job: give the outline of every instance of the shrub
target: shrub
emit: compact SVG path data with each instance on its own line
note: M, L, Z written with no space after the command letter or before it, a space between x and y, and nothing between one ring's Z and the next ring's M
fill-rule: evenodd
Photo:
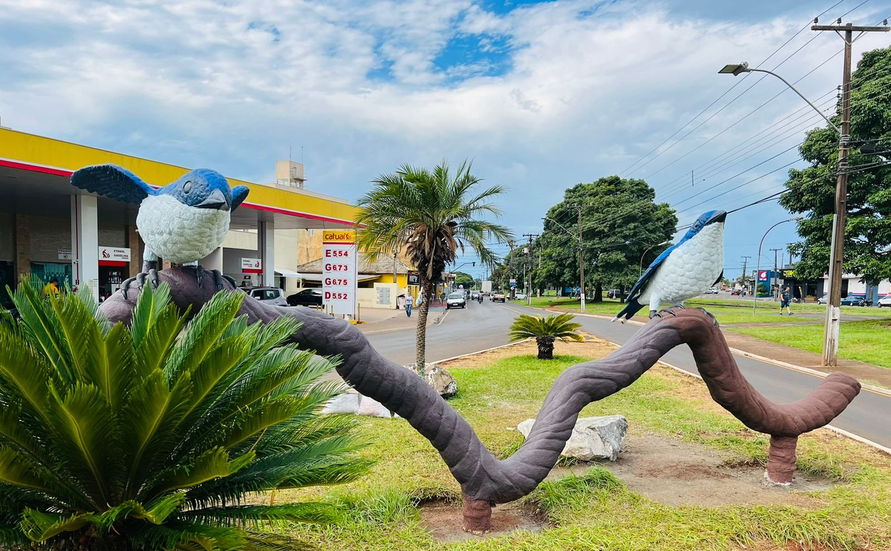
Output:
M517 317L510 328L510 337L511 341L521 340L526 338L535 337L538 348L537 359L553 359L553 351L555 339L580 341L585 340L576 331L582 325L571 321L575 317L568 313L561 313L545 317L522 314Z
M276 546L251 530L260 522L276 520L319 521L331 519L333 508L322 503L294 503L268 506L244 504L245 494L276 488L291 488L348 481L362 473L367 464L353 455L357 447L342 416L318 416L317 409L341 390L334 383L320 383L318 378L332 368L331 362L284 342L300 325L287 316L267 325L250 325L236 316L244 295L220 292L190 321L170 303L168 287L143 288L129 328L105 322L92 298L69 294L54 298L44 296L37 285L25 281L13 295L21 320L4 315L0 328L0 547L75 549L238 549Z

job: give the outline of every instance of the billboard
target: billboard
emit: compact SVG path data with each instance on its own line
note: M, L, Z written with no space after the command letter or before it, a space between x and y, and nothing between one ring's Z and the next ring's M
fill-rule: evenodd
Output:
M323 230L322 284L323 304L326 310L334 314L347 314L356 317L357 291L357 251L355 231L351 230Z

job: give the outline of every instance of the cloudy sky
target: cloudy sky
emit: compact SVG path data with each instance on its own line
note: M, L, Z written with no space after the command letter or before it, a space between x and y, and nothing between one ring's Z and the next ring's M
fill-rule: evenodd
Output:
M517 234L541 233L541 216L573 185L613 174L646 179L678 212L682 226L709 208L733 209L781 190L789 166L799 166L796 147L806 130L824 121L776 79L752 73L738 77L716 74L723 64L742 61L778 72L831 115L842 70L842 42L837 35L808 30L813 17L872 25L891 15L890 0L751 1L707 0L629 1L392 0L388 1L212 0L143 1L0 0L0 124L11 128L185 166L214 168L229 176L259 182L272 181L275 160L291 157L305 162L309 189L355 201L369 189L369 181L406 163L421 166L471 159L475 175L506 187L502 221ZM771 201L728 217L724 273L737 278L744 254L754 257L763 231L789 215ZM769 234L763 249L781 247L795 239L794 226L786 223ZM889 35L874 33L855 43L855 63L863 51L889 45ZM762 264L773 264L773 253L762 253Z

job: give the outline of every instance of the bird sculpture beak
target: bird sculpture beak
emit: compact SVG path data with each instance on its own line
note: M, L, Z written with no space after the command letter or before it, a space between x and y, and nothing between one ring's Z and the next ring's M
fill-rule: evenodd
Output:
M230 210L229 204L226 198L220 190L215 189L200 203L195 206L199 208L206 208L226 211Z

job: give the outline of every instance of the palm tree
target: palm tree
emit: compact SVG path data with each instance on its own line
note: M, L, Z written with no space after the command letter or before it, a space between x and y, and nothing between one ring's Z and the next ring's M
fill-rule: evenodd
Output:
M21 319L0 316L0 549L230 549L275 547L250 529L260 522L280 520L320 521L330 517L334 511L323 503L243 504L245 495L274 488L292 488L349 481L364 471L367 463L352 453L358 448L346 431L349 422L341 416L318 416L318 408L340 391L338 386L318 381L333 365L284 341L300 326L286 316L266 325L250 325L237 316L243 294L219 293L190 320L169 302L169 288L143 287L129 328L105 322L90 295L47 297L35 283L23 282L12 297Z
M553 359L554 340L558 338L564 341L570 340L583 341L583 337L576 332L582 325L571 321L575 317L569 313L564 313L545 317L522 314L517 317L510 328L510 341L516 341L532 337L536 339L538 350L537 359Z
M486 214L500 215L500 211L492 201L503 191L501 186L492 186L479 192L474 189L481 180L470 173L471 165L464 161L453 176L445 161L431 171L405 165L392 174L386 174L373 181L373 189L360 200L358 205L364 209L356 221L360 226L358 241L360 248L373 259L382 251L405 250L419 273L423 300L418 313L416 344L416 369L423 376L425 368L425 344L427 315L435 284L439 280L447 265L455 260L457 253L467 246L474 250L484 264L493 265L496 258L487 245L487 241L495 240L502 242L511 238L511 232L503 226L478 218Z

